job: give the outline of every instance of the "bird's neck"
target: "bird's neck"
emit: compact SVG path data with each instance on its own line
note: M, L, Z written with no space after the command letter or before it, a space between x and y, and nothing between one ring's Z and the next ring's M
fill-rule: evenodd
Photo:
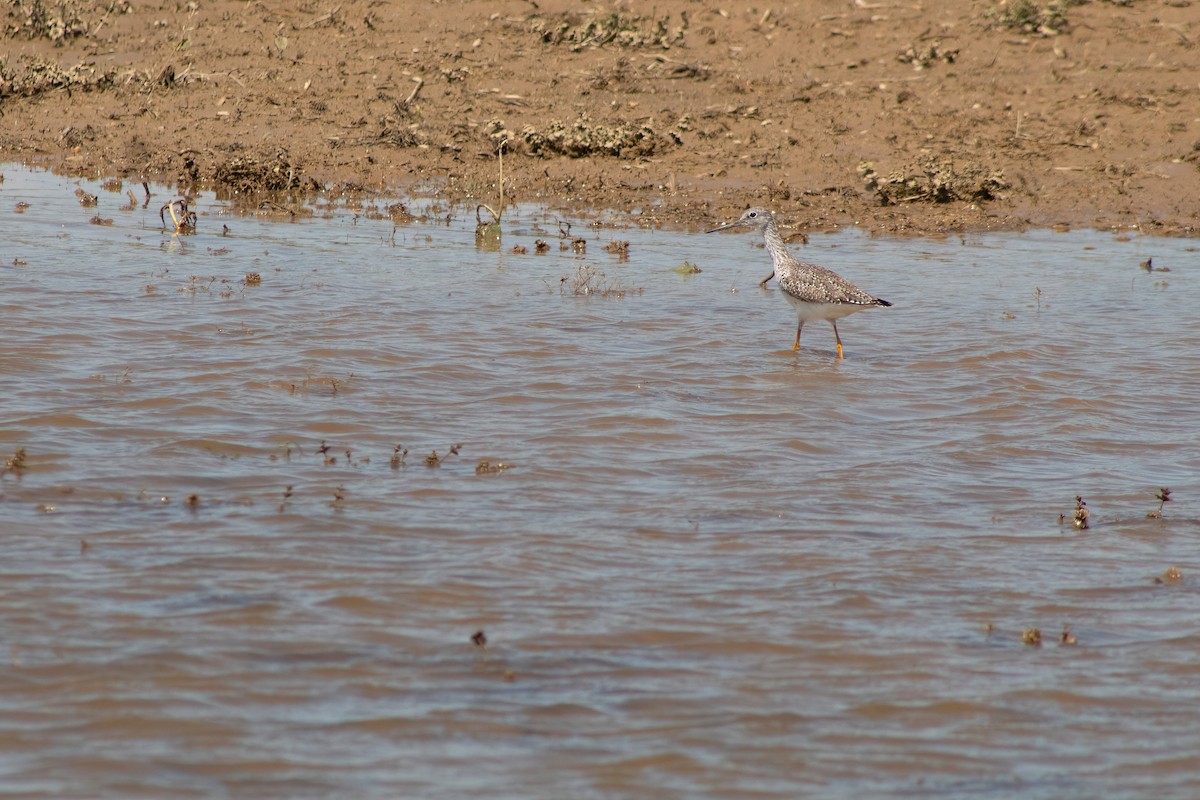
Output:
M764 230L765 245L771 257L777 273L782 272L792 259L773 218Z

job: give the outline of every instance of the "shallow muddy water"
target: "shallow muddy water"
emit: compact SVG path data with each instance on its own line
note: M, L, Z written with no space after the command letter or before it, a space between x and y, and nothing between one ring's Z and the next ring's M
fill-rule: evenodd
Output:
M770 264L752 236L572 224L587 252L560 251L556 213L527 206L509 211L500 252L476 247L473 211L412 204L441 218L398 226L338 205L292 222L241 216L206 194L195 236L161 231L157 208L173 196L160 186L146 209L120 210L124 195L10 165L0 186L0 454L11 462L0 480L0 620L0 783L8 796L39 797L855 797L1191 797L1200 792L1199 440L1200 300L1195 242L1072 232L907 241L818 234L801 251L896 305L844 320L845 361L836 362L829 325L807 325L799 353L792 353L793 313L775 288L757 289ZM1091 529L1070 526L1076 494L1089 503ZM1160 520L1146 518L1162 486L1173 490ZM603 249L611 240L630 241L627 261ZM81 208L75 188L99 195L99 208Z

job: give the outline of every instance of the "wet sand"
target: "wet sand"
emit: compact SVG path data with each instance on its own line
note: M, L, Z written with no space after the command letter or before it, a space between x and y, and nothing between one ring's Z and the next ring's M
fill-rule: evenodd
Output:
M1200 38L1200 17L1190 2L1084 3L1057 14L1031 2L1024 17L1000 3L803 2L757 6L661 0L650 10L631 3L497 2L284 4L216 1L187 3L64 0L61 20L47 19L30 0L18 0L8 11L0 70L0 160L29 162L76 174L178 181L181 193L209 186L227 191L285 186L301 190L433 191L451 200L497 202L497 147L506 140L505 199L635 211L644 219L698 224L725 217L750 204L768 204L800 230L855 225L877 232L918 233L1056 226L1136 229L1144 233L1194 235L1200 186L1195 45Z

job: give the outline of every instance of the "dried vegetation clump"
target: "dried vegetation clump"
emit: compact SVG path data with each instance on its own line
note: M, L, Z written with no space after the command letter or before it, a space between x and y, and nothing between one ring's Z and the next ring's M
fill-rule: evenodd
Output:
M858 169L868 191L875 192L880 204L885 206L908 202L945 203L956 201L979 202L993 200L1010 186L1001 170L991 170L977 165L961 166L949 161L940 161L930 158L920 163L909 165L884 175L877 172L872 162L862 162Z
M940 41L936 40L926 46L913 44L897 55L897 60L901 63L911 64L918 69L926 69L939 61L951 64L955 62L959 53L959 49L945 49Z
M1082 0L1001 0L998 6L987 14L994 27L1043 36L1054 36L1066 32L1070 26L1065 14L1070 6L1080 4Z
M11 0L4 24L5 37L17 37L29 39L46 39L59 44L84 35L97 26L105 16L106 5L101 2L82 2L78 0ZM114 10L120 6L120 13L126 12L130 6L124 0L111 4Z
M319 190L320 186L312 179L303 177L301 167L291 162L287 152L280 150L270 157L262 159L251 156L236 156L218 165L213 172L213 182L238 194L247 194L299 190Z
M625 48L638 48L655 47L667 49L683 40L688 24L687 14L681 15L681 25L672 28L669 17L655 18L611 13L606 15L592 16L585 20L574 14L563 15L553 20L541 18L532 21L532 30L541 36L542 41L554 45L565 45L576 52L589 47L601 47L609 45Z
M586 115L568 124L554 119L543 131L526 125L518 136L528 154L543 156L565 155L575 158L606 155L621 158L647 157L664 148L683 144L679 133L689 128L685 117L668 130L660 132L649 124L618 123L610 125L593 122Z
M6 59L0 59L0 102L11 97L29 98L62 88L71 91L93 91L112 87L116 76L116 69L98 70L94 65L82 62L67 69L43 59L36 58L16 66L11 65Z

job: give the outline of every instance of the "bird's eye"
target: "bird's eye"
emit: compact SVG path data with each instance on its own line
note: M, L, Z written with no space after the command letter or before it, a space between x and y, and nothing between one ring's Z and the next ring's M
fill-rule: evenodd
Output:
M754 218L758 216L757 212L750 212L748 216L751 218Z

